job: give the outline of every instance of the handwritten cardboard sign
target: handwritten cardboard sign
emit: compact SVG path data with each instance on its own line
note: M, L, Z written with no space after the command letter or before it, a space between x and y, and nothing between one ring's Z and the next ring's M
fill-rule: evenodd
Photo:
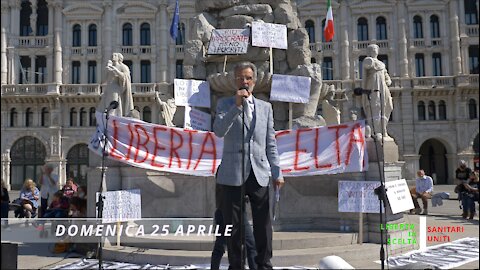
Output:
M141 219L141 200L140 189L135 189L131 190L125 190L111 191L103 192L104 199L103 204L102 223L107 223L128 221ZM96 195L98 201L98 191Z
M393 214L412 209L414 208L413 201L409 190L408 185L405 179L399 179L401 180L390 181L386 182L385 185L387 197Z
M210 131L211 127L211 115L202 111L196 109L189 106L185 106L184 129L199 130L206 131Z
M287 102L298 103L309 103L310 93L311 78L309 77L287 75L273 74L272 79L272 84L271 91L270 100Z
M286 25L280 24L276 24L257 22L252 22L252 46L273 48L284 49L288 49L287 34L287 30Z
M341 212L373 213L379 213L379 208L380 206L378 197L374 193L374 189L380 185L380 181L339 181L338 186L338 211Z
M194 80L178 79L174 79L174 93L175 105L180 106L193 106L210 108L211 105L210 100L210 89L208 81Z
M248 28L246 29L214 29L210 40L208 49L207 53L210 55L221 54L219 55L239 54L243 54L247 53L249 41L250 29Z

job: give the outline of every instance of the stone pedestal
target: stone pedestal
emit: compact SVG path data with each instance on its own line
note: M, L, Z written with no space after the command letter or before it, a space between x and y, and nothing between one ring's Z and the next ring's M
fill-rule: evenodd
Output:
M391 137L385 137L383 141L383 147L381 139L377 143L371 138L366 138L369 162L375 162L379 160L386 162L397 162L399 159L398 146ZM376 155L378 151L378 156Z

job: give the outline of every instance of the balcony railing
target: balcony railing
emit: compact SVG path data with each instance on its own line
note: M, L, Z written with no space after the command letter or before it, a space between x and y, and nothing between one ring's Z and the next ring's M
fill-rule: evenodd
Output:
M311 52L328 51L333 51L335 46L335 42L317 42L313 43L310 43L309 46Z
M453 76L435 76L433 77L422 77L414 78L412 81L412 85L414 88L417 87L436 88L439 87L449 87L454 85L454 83Z
M122 46L121 49L121 53L124 55L133 54L135 53L134 48L133 46Z
M132 86L132 93L153 93L155 92L156 84L154 83L133 83Z
M60 85L60 93L69 95L70 94L74 94L78 95L85 94L100 94L101 92L100 85L98 84L62 84L64 85Z
M96 46L90 46L86 48L87 54L88 55L96 55L98 52L98 50Z
M375 42L379 47L381 49L388 49L389 47L389 41L387 40L378 40Z
M479 81L479 74L472 74L468 75L468 81L470 84L477 85L478 87Z
M47 93L48 91L48 86L50 85L44 84L17 84L15 85L2 85L2 95L42 95Z
M26 47L24 48L32 47L36 47L36 48L40 47L44 47L48 46L49 42L50 36L21 36L17 37L17 46L20 47Z
M475 25L466 25L465 28L465 32L468 36L473 37L478 37L479 35L479 25L477 24Z
M184 53L184 45L176 45L175 47L176 53Z
M362 50L367 48L368 46L368 45L372 43L371 41L353 41L353 49L356 50Z
M442 42L441 38L433 38L431 41L431 46L434 47L438 47L442 46Z
M425 46L425 42L423 38L419 39L411 39L410 42L410 47L420 48L424 48Z
M139 49L140 53L143 54L150 54L152 51L152 46L148 45L149 46L140 46Z
M70 51L71 53L71 55L83 55L83 49L80 47L72 47Z

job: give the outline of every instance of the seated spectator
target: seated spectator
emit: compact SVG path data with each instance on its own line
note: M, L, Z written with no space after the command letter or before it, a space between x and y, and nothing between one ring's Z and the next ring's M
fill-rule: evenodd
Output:
M72 198L75 194L77 191L77 186L74 182L73 178L68 178L70 179L67 179L66 183L63 188L62 191L63 191L63 195L68 198Z
M26 179L22 188L20 192L20 196L16 201L21 207L15 211L15 217L26 217L28 218L36 216L36 212L39 206L40 193L35 183L32 179Z
M79 218L86 217L86 200L78 197L73 197L70 202L69 216L71 217L75 217Z
M9 197L8 191L6 188L5 183L2 179L1 184L1 189L2 187L1 194L1 212L2 226L4 227L8 227L8 222L7 217L8 219L9 205L10 202Z
M462 193L462 204L463 212L462 217L466 219L466 218L473 219L475 215L475 201L478 201L479 195L479 178L477 172L471 172L469 177L468 182L466 180L463 184L464 187Z
M430 176L426 176L424 170L419 170L417 173L418 178L416 180L416 186L410 190L413 201L415 208L415 213L417 214L428 215L428 199L432 198L433 186L433 180ZM419 197L422 199L423 207L423 213L421 213L421 209L418 202ZM409 212L413 213L413 209Z
M46 218L63 218L67 217L69 206L68 199L64 196L63 195L62 191L58 191L53 195L53 199L51 203L45 213L43 217Z

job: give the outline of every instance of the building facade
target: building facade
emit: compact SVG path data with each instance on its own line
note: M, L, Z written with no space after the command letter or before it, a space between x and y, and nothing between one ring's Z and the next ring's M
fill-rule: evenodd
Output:
M183 49L190 36L190 21L196 14L194 1L180 0L179 36L173 41L168 32L176 1L131 1L93 0L89 1L57 0L2 0L1 43L1 128L2 178L9 188L19 189L26 177L36 179L42 164L53 161L57 166L61 184L69 177L74 177L78 183L85 185L89 158L88 142L95 129L95 108L100 98L105 75L104 68L113 52L121 52L131 71L134 102L142 120L162 124L161 107L156 98L157 92L163 101L172 96L172 79L183 77ZM298 16L309 35L313 61L322 65L324 83L333 84L338 89L348 90L360 85L362 63L368 44L374 43L380 46L379 59L385 62L393 82L390 88L394 98L394 109L389 125L389 132L399 147L400 157L405 163L404 174L407 179L412 179L417 169L422 168L432 175L438 184L453 183L458 160L465 159L473 168L475 155L478 159L479 76L478 57L478 0L416 1L412 0L364 1L332 1L335 24L335 35L332 41L324 43L322 32L326 11L326 3L308 0L291 1L296 5ZM347 121L353 102L342 102L342 120ZM174 121L177 126L184 125L181 107L177 112Z

